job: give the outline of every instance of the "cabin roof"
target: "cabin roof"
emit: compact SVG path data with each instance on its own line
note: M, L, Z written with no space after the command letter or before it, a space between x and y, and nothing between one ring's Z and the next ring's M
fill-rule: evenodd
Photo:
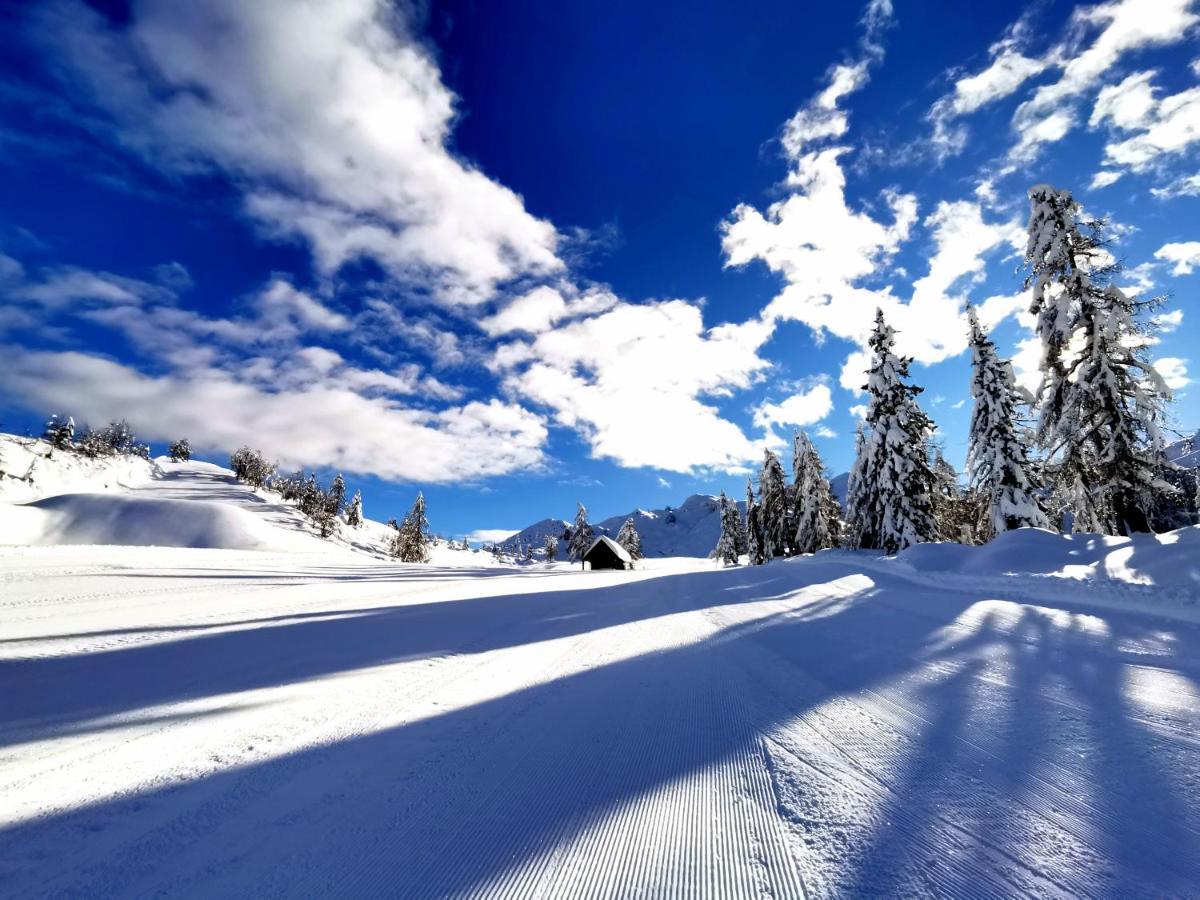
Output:
M618 558L627 563L632 563L632 559L628 552L620 545L607 536L601 535L595 539L584 554L585 561L599 545L603 544L609 548Z

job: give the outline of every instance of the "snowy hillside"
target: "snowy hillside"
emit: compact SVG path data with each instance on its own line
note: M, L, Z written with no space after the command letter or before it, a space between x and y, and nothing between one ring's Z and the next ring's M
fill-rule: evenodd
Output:
M1200 430L1197 433L1189 437L1182 438L1169 444L1164 450L1166 458L1176 465L1185 468L1200 468Z
M341 524L335 536L319 538L301 512L272 492L254 490L236 480L230 470L205 462L176 463L163 456L152 461L125 455L90 459L75 452L52 449L47 442L0 434L0 465L5 475L0 481L0 545L119 545L321 554L348 554L387 558L393 530L382 523L366 519L359 529ZM434 563L440 565L497 566L490 554L450 548L439 540L430 548Z
M603 534L615 539L626 519L632 517L642 540L643 551L646 558L680 557L707 558L715 546L720 533L719 504L718 497L697 494L688 497L680 506L653 510L637 509L630 513L614 516L592 524L596 536ZM500 543L508 551L531 544L536 549L542 547L547 533L559 537L571 523L556 519L545 519L526 528ZM562 559L566 553L566 541L559 540L559 555ZM738 503L739 514L744 513L744 501Z

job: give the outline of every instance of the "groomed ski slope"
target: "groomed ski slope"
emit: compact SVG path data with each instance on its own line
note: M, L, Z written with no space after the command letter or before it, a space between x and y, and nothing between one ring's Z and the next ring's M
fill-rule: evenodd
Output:
M749 569L717 570L702 560L660 560L637 572L406 566L339 549L318 552L85 546L0 547L0 896L853 896L1189 896L1200 882L1200 625L1200 529L1132 542L1022 532L981 550L926 546L892 561L842 551ZM154 501L191 498L185 478L145 488Z

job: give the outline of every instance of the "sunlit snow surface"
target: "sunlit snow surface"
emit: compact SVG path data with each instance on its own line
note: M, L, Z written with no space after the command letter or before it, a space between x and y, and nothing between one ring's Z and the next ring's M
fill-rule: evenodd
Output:
M611 896L1189 896L1200 882L1200 711L1195 529L1130 542L1023 531L984 548L922 547L891 560L840 551L761 567L718 570L702 559L657 560L636 572L580 572L566 564L504 569L482 554L456 554L431 567L398 565L350 543L317 544L269 509L246 533L284 542L275 550L70 546L0 547L0 895ZM114 498L198 500L187 478L153 480ZM223 503L263 513L230 482Z

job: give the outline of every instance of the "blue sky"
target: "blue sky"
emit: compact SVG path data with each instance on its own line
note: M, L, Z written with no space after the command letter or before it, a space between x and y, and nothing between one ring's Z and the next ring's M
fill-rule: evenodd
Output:
M807 428L834 472L849 467L866 331L878 305L896 326L950 459L961 463L969 414L961 304L975 302L1026 384L1036 377L1020 268L1026 189L1043 181L1074 190L1089 214L1108 216L1129 290L1170 294L1153 354L1176 391L1175 424L1188 431L1200 423L1187 372L1197 324L1191 308L1200 273L1200 4L1174 0L1121 0L1096 6L1050 3L971 9L937 3L795 4L541 2L393 4L381 0L96 4L55 1L0 10L0 328L2 424L21 431L58 409L95 423L122 414L155 444L182 434L213 460L246 442L291 465L344 471L374 517L403 514L418 486L427 493L434 528L449 534L522 526L545 515L571 516L577 498L601 517L723 489L739 493L766 446L784 448L794 427Z

